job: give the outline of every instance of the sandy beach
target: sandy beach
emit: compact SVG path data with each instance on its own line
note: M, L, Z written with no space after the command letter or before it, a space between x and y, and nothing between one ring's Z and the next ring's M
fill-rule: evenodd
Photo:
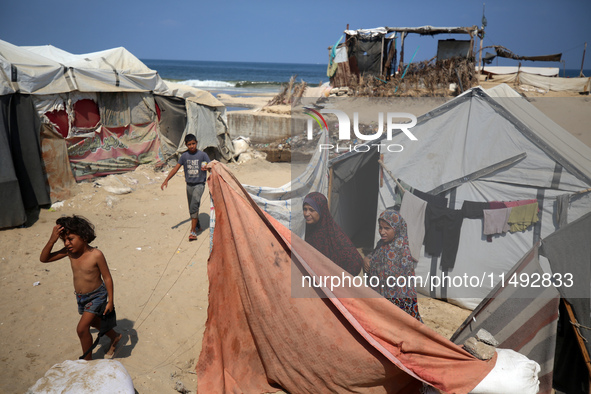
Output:
M41 211L38 221L31 227L0 231L0 243L2 294L0 326L3 368L0 372L0 392L24 392L54 364L79 358L81 351L75 328L79 319L72 283L72 274L67 259L45 264L39 262L39 254L48 239L56 219L63 215L81 214L96 226L97 239L92 243L103 252L111 270L115 286L115 302L119 330L124 336L116 356L132 377L135 388L139 393L174 393L177 381L181 381L186 388L194 392L197 384L194 369L201 347L201 341L207 316L207 260L209 253L209 229L200 233L197 241L187 241L189 227L183 176L180 172L170 181L167 189L160 191L160 185L167 173L155 171L147 165L133 172L108 177L110 182L121 182L134 190L129 194L115 195L89 181L78 184L73 198L66 201L61 209ZM242 183L278 187L290 181L290 163L272 163L257 158L241 165L230 164L229 168ZM448 337L470 312L436 300L421 299L421 312L426 323ZM207 188L202 200L201 223L209 223L209 199ZM109 341L104 337L94 353L94 359L103 358Z
M89 219L96 227L97 238L92 244L104 252L114 280L118 330L124 336L115 357L127 368L138 393L175 393L178 382L194 393L197 386L195 367L201 348L202 335L207 317L209 234L208 228L201 232L196 241L188 242L189 220L182 170L175 176L164 191L159 189L170 167L158 172L146 164L135 171L77 184L72 196L59 208L41 211L38 219L31 227L0 230L0 347L0 393L25 392L53 365L66 360L75 360L82 354L75 328L79 319L72 284L72 274L67 259L45 264L39 262L39 255L49 236L56 219L63 215L79 214ZM560 99L564 107L546 105L547 115L585 143L591 145L589 96ZM291 180L290 163L271 163L262 159L255 159L242 164L228 164L229 169L243 184L279 187ZM470 311L436 300L420 298L420 310L425 323L448 338L468 315ZM210 205L207 187L201 203L200 220L203 225L209 222ZM130 186L132 193L118 195L106 192L104 184ZM103 358L109 340L104 337L94 353L94 358ZM544 99L535 96L532 102L543 107Z

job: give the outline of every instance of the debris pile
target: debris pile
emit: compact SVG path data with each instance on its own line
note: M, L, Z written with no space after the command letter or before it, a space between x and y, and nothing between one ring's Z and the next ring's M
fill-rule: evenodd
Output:
M347 95L357 97L438 97L455 96L477 84L477 78L473 61L468 59L454 58L437 61L433 58L422 62L410 63L408 67L386 80L372 76L353 76L349 85L349 91Z

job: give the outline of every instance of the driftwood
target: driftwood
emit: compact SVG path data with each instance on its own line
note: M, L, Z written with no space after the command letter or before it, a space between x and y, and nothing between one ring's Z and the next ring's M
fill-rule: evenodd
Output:
M302 81L299 85L295 81L297 75L293 75L290 80L287 84L283 85L281 91L268 102L266 106L281 105L281 104L290 105L298 105L301 101L301 99L307 87L306 82Z

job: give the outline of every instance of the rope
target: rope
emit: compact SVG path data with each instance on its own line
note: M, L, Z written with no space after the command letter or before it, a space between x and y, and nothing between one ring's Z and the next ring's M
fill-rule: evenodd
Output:
M190 262L186 264L183 270L181 270L179 274L175 280L172 284L156 304L150 311L146 317L135 327L136 331L148 318L165 297L168 292L174 287L182 275L189 265L191 260L195 257L203 245L203 244L208 237L203 237L197 249L188 261ZM137 320L138 320L150 300L168 267L168 262L167 266L161 275L149 298L144 305L144 307L138 316ZM169 264L172 259L172 257L169 260Z
M402 193L405 193L406 191L405 189L399 182L385 165L382 160L378 160L378 162L388 174L389 175L390 175L395 182L397 186L401 189Z

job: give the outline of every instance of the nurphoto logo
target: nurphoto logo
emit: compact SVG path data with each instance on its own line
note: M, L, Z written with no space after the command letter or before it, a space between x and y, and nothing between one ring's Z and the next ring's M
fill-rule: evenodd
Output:
M395 130L400 130L412 141L418 140L409 129L417 125L417 118L410 113L392 112L386 112L386 122L384 122L384 112L378 112L377 131L372 134L365 134L360 132L359 127L359 112L353 112L353 126L354 138L363 141L373 141L381 138L384 132L384 123L386 126L386 137L387 141L391 141ZM313 120L317 123L322 131L323 127L328 133L328 125L322 114L332 114L336 116L338 120L338 137L339 141L351 141L351 122L350 118L344 111L335 109L322 109L319 111L309 107L304 107L304 113L310 117L307 123L307 140L313 140ZM403 146L399 144L368 144L367 142L359 145L319 144L319 150L330 150L335 149L336 152L348 151L367 152L373 147L377 147L379 152L384 149L390 152L402 152ZM407 122L400 122L401 119Z

